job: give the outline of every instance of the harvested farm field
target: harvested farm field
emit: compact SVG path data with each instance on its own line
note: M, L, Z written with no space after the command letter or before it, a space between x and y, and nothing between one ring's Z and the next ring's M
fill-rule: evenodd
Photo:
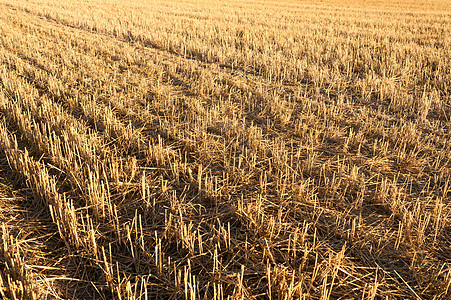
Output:
M0 0L0 257L0 299L137 299L210 300L254 299L283 300L298 299L380 299L451 300L451 2L447 0L342 0L241 0L66 0Z

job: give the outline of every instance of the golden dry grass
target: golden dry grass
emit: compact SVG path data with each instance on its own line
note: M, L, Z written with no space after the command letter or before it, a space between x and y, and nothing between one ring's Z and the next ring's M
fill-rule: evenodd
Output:
M6 299L451 299L451 6L449 1L280 1L192 0L166 1L110 0L104 1L0 0L0 219L2 223L0 257L0 296Z

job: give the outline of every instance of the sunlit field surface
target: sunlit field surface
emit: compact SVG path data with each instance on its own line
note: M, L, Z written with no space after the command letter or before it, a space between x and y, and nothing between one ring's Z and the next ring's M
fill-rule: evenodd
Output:
M0 298L7 299L376 299L451 299L451 1L312 1L188 0L184 1L98 0L77 1L41 0L0 0L0 223Z

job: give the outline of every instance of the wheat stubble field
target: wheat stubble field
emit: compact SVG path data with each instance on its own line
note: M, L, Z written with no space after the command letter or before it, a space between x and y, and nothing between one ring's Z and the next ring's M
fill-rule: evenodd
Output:
M171 1L105 0L69 1L47 0L0 0L0 238L0 296L5 299L424 299L451 299L451 3L447 1L293 1L181 0Z

